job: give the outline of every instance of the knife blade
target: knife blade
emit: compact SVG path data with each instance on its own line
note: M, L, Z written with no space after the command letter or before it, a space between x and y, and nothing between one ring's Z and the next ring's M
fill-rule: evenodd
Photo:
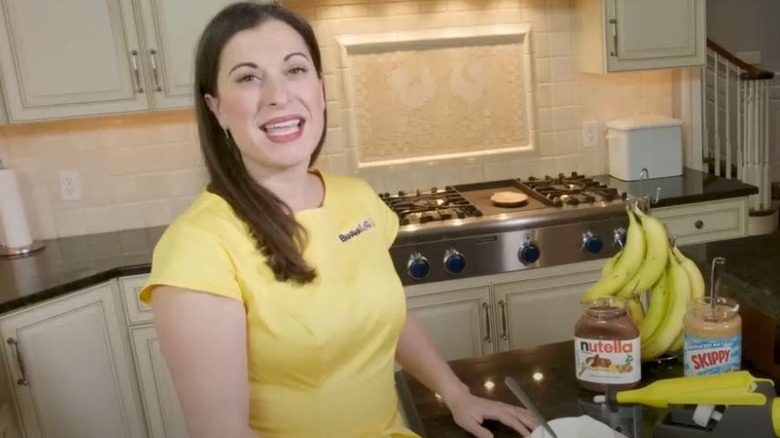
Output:
M521 403L537 418L548 433L554 438L558 438L557 436L548 423L541 414L537 407L530 399L515 380L514 378L507 376L504 380L505 384Z

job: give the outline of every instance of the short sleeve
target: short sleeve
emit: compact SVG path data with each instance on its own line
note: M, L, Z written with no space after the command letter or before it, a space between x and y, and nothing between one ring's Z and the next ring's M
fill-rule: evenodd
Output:
M185 288L227 297L243 302L241 290L238 283L234 266L229 254L216 234L192 225L181 223L174 223L164 233L154 250L150 277L140 293L140 300L149 305L153 287L163 285Z

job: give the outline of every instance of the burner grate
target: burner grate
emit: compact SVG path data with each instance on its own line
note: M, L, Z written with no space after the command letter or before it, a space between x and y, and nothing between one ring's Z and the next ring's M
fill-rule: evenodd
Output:
M610 202L619 199L625 200L627 196L626 192L621 193L617 189L609 187L595 179L573 172L568 176L562 173L556 177L546 176L542 178L531 177L521 182L537 193L545 197L557 206L569 205L590 204L597 202Z
M447 186L443 189L432 188L428 193L417 190L413 193L399 191L396 196L389 193L380 194L380 198L398 215L401 225L416 223L422 224L437 221L443 221L456 218L478 217L482 216L482 212L451 187Z

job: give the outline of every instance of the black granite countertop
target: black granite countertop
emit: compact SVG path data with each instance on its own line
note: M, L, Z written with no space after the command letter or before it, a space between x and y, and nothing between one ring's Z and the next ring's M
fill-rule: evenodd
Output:
M593 397L598 394L580 388L575 376L573 340L526 349L516 350L449 362L453 371L470 389L477 396L523 406L502 382L507 375L513 377L538 407L543 417L549 421L556 418L587 415L606 424L629 438L651 438L658 421L663 419L667 411L639 405L610 406L593 402ZM457 425L443 402L407 372L401 370L396 373L396 383L401 407L408 418L408 426L417 433L426 438L464 438L472 436ZM661 379L683 377L682 364L679 356L642 364L642 387ZM483 425L491 431L496 438L520 436L516 432L499 422L487 421ZM757 378L766 377L759 372L743 367Z
M528 349L516 350L449 362L451 368L475 395L516 405L521 405L502 381L507 376L513 377L540 409L542 415L549 420L562 417L579 416L585 414L604 422L630 438L650 437L653 425L664 412L641 406L625 406L617 408L614 412L605 405L592 402L595 393L581 389L576 381L574 365L574 351L572 340ZM396 377L400 402L409 419L409 426L419 434L428 438L464 438L472 436L454 423L451 414L442 401L407 372L398 370ZM641 384L645 385L657 380L682 376L682 364L677 358L668 361L643 364ZM497 437L519 437L517 433L500 423L491 421L484 425Z
M709 286L712 258L720 256L726 258L723 288L724 295L730 296L749 304L754 308L780 322L780 229L772 234L746 237L709 243L705 245L695 245L688 249L704 274L705 280Z
M683 175L675 177L657 178L644 181L624 181L608 176L601 176L603 182L610 186L626 192L632 196L658 195L656 189L660 189L658 201L652 208L666 207L692 203L709 201L746 196L758 193L758 188L734 179L727 179L689 168L684 168Z
M0 258L0 314L31 304L91 286L118 277L145 273L149 273L152 253L165 227L141 229L46 240L44 249L26 257L16 258Z
M0 259L0 314L40 301L78 290L119 276L149 273L152 252L165 227L151 228L46 240L44 250L27 257L14 259ZM627 191L636 197L644 193L641 184L648 184L654 195L656 187L661 187L661 197L657 207L744 196L758 192L755 187L736 181L712 176L699 171L686 168L682 177L651 179L649 183L625 182L606 176L597 177L611 185ZM767 259L756 265L745 263L739 267L750 274L746 278L761 289L765 285L780 294L780 281L780 277L768 270L765 276L755 266L769 266ZM766 248L767 253L774 254L775 262L780 260L780 249ZM741 244L735 244L734 248L722 247L723 251L736 249ZM780 315L780 297L776 309ZM760 238L756 243L760 245L766 245Z

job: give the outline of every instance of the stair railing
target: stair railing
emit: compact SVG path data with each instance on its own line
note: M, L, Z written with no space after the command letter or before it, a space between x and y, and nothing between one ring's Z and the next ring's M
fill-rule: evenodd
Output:
M703 143L702 155L705 170L714 175L737 179L759 187L759 194L750 197L749 209L754 212L771 210L771 193L769 119L769 86L775 74L750 65L709 39L707 63L704 68Z

